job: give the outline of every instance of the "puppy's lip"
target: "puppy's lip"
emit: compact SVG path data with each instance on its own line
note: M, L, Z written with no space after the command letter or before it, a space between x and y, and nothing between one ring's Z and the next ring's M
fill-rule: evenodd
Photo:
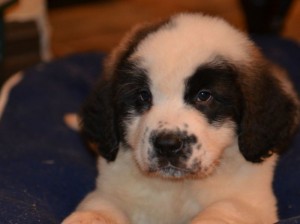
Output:
M189 169L176 166L173 165L169 163L170 164L168 164L164 166L151 167L149 170L149 173L155 173L161 176L165 177L169 177L178 178L187 176L195 174L195 172L194 171Z
M170 165L165 166L160 168L162 170L173 170L182 172L186 173L190 173L192 171L184 168L183 168L175 166L174 166L170 164Z

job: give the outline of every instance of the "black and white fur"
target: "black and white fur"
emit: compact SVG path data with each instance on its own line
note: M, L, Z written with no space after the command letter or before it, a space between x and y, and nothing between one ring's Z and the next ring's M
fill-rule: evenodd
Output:
M65 220L64 224L82 223L145 224L182 224L186 223L201 224L241 223L258 224L262 223L269 224L277 221L276 200L272 191L273 172L277 157L287 146L299 122L299 105L297 96L284 73L266 60L257 48L248 38L221 19L197 14L180 14L160 23L145 25L135 28L109 57L103 79L97 87L84 107L81 115L82 131L89 142L98 148L100 155L97 188L84 199L75 212Z

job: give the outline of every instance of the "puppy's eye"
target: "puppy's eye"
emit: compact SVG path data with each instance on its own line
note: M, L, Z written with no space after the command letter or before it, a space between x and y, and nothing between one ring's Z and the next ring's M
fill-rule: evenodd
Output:
M150 103L152 101L152 97L151 93L147 90L143 90L139 92L138 98L140 102L146 103Z
M209 101L212 97L212 95L210 91L206 90L202 90L198 92L196 97L196 101L199 102L205 102Z

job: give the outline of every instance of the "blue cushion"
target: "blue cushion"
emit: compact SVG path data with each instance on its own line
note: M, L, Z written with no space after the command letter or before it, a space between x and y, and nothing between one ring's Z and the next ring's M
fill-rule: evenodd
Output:
M104 55L100 53L87 53L85 54L74 55L37 66L31 69L26 70L24 79L14 88L0 124L0 217L1 223L43 224L58 223L71 212L85 195L94 188L94 182L96 175L95 157L87 150L78 134L66 127L63 121L63 117L66 113L78 111L81 104L95 82L96 78L101 72ZM282 157L276 170L274 185L275 192L278 198L279 213L282 220L300 215L300 134L298 134L289 152ZM268 58L284 66L290 73L300 93L300 50L298 45L293 42L273 37L253 37ZM293 221L288 223L298 223Z
M62 121L65 113L78 111L81 103L89 91L101 69L102 54L92 53L83 55L76 55L46 64L42 64L26 71L24 80L12 91L10 99L0 124L0 215L0 223L20 223L25 224L46 223L59 223L61 219L71 212L87 192L93 189L96 173L94 156L86 150L78 134L67 128Z

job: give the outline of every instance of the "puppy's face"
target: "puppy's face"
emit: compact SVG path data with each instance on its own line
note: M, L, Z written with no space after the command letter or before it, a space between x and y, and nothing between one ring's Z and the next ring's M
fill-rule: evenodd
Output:
M269 74L262 62L255 58L259 54L251 42L240 33L221 20L197 15L180 15L173 18L167 22L135 34L133 42L127 42L127 47L112 56L109 62L107 70L108 81L98 88L91 103L86 106L83 115L83 130L90 139L99 144L101 154L109 160L113 160L117 153L117 149L119 144L132 152L137 164L142 171L151 174L173 178L196 177L204 177L209 175L215 170L226 150L240 150L246 160L253 162L260 162L269 155L269 151L277 144L277 135L266 138L266 133L273 132L260 126L272 127L269 110L277 104L283 104L277 108L278 116L285 116L291 120L290 125L283 121L273 127L282 131L282 125L289 126L286 135L290 135L292 131L291 126L295 122L296 110L295 101L291 100L282 90L273 76ZM291 112L286 113L284 107L289 107ZM274 90L265 94L263 89ZM101 126L106 131L99 131ZM271 103L266 103L269 99Z
M131 78L124 79L119 92L123 104L120 109L125 111L121 119L124 127L124 141L129 148L133 150L134 156L140 168L149 173L170 177L197 176L202 176L210 174L218 163L224 151L228 148L237 146L237 124L240 120L241 102L241 96L237 83L237 75L233 68L220 58L216 58L194 68L178 68L185 65L173 63L171 69L167 68L153 71L155 65L147 67L147 55L139 56L140 62L127 62L135 64L130 67L130 74L125 75Z
M237 146L237 124L240 120L241 102L241 95L237 81L237 72L234 67L223 58L229 53L220 51L215 45L215 41L211 43L201 39L201 32L209 32L205 35L213 35L214 31L194 30L194 33L190 34L187 26L191 26L194 20L184 21L178 19L166 25L140 42L135 52L123 61L118 70L122 72L122 78L118 84L119 91L118 96L123 103L119 110L125 110L120 121L124 124L124 140L127 146L133 150L134 156L139 166L143 171L168 177L203 176L209 175L219 162L224 150L228 148ZM229 47L226 51L232 51Z

